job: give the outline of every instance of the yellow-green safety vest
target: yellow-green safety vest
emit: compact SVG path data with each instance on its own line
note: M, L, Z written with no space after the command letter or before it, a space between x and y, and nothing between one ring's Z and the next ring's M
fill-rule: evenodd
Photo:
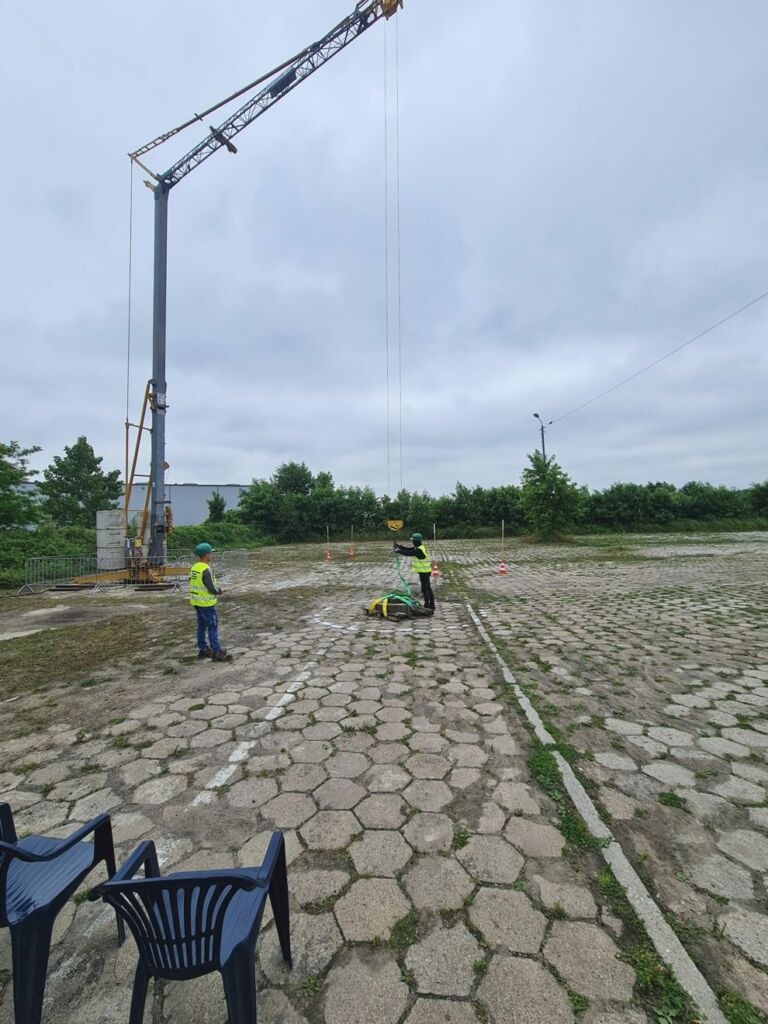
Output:
M206 569L210 570L213 587L217 586L212 566L201 561L194 564L190 569L189 586L189 603L195 607L211 607L217 605L217 596L210 593L203 583L203 574Z
M427 573L432 571L432 564L425 545L421 544L417 549L423 553L422 557L412 557L411 562L413 571L417 573Z

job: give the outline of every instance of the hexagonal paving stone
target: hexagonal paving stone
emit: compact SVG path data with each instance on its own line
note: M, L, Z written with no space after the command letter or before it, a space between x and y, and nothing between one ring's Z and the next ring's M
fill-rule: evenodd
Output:
M324 761L330 757L333 752L331 744L325 741L304 741L291 749L291 756L295 762L302 763L319 763Z
M233 807L247 807L256 808L273 799L278 794L278 789L274 780L270 778L249 778L231 786L226 795L227 803Z
M397 742L389 742L385 743L377 743L366 752L373 762L377 764L398 764L403 762L411 752L405 744Z
M409 802L420 810L436 812L441 810L450 803L453 798L451 791L445 783L438 781L432 781L418 780L407 787L402 794Z
M449 745L447 739L434 732L415 732L408 740L408 745L411 750L418 752L440 753L446 749Z
M457 857L472 876L482 882L511 885L516 881L524 862L519 853L502 838L497 836L472 836L466 846L457 852Z
M452 820L443 814L425 812L415 814L408 822L404 830L404 835L416 850L423 853L430 853L449 850L452 844L454 833Z
M395 881L391 879L372 878L356 881L347 893L337 901L335 908L336 917L346 940L356 942L372 941L377 938L388 941L393 925L407 914L410 908L409 904Z
M618 959L619 949L606 933L595 925L582 922L555 921L544 948L544 955L571 989L593 999L631 1001L635 975L633 969Z
M446 759L435 754L425 753L415 753L405 763L405 767L415 779L427 779L438 780L443 778L450 770L450 764Z
M467 997L470 993L475 980L473 964L481 956L481 949L477 941L464 925L460 923L451 928L438 926L423 939L409 948L405 959L406 965L414 974L417 989L420 994Z
M410 1014L406 1020L406 1024L477 1024L478 1019L471 1004L449 1001L441 999L418 998Z
M301 837L310 849L320 849L329 850L340 849L346 846L354 835L361 831L361 826L351 811L320 811L303 826L300 831Z
M277 780L282 792L311 792L327 780L328 774L325 768L327 762L322 765L299 764L282 771Z
M294 913L291 917L290 927L293 968L289 968L283 959L275 926L270 928L262 936L259 948L259 965L269 981L274 984L299 983L309 977L321 974L329 965L342 945L342 937L333 915L329 913L311 914Z
M317 809L313 800L304 794L296 793L283 793L261 807L261 814L267 819L273 822L278 829L297 828L314 814Z
M532 796L528 785L521 783L504 781L497 786L493 793L493 799L502 807L515 814L525 814L538 815L541 811L539 804Z
M477 991L477 998L488 1007L495 1021L507 1024L573 1024L574 1015L566 992L540 963L530 959L505 955L495 955L492 960L487 974Z
M481 746L474 744L456 744L451 746L447 752L448 756L453 763L459 767L478 768L485 764L488 759L488 754L483 750Z
M491 946L503 948L511 952L536 954L540 949L548 920L539 911L535 910L531 902L525 894L518 891L481 888L468 911L473 925L480 931Z
M110 789L102 789L81 798L74 806L71 816L74 820L85 821L90 819L98 814L105 813L117 806L122 802L116 793Z
M407 985L401 980L399 967L389 951L381 950L372 953L353 951L333 968L328 976L322 1019L325 1024L360 1024L365 1021L374 1024L397 1024L408 1004L409 992Z
M366 771L370 766L370 761L361 753L336 753L325 762L324 766L329 775L333 778L342 778L355 779Z
M349 851L356 869L360 875L393 877L405 866L414 853L398 831L368 831L362 839L350 844Z
M272 835L265 830L248 839L239 850L237 856L237 864L241 867L252 868L261 864L267 851L268 845ZM286 861L289 866L304 852L296 832L291 830L283 832L286 855Z
M380 828L399 829L405 819L405 803L398 794L374 794L362 801L355 809L355 814L364 826L371 829Z
M571 918L595 918L597 911L597 906L588 888L576 884L552 882L536 874L531 880L538 889L539 897L543 905L550 910L557 908Z
M704 861L689 867L690 878L695 886L717 896L731 899L750 900L754 898L754 889L750 873L727 859L717 854L713 854Z
M768 838L755 831L744 829L740 829L720 835L716 842L717 847L728 856L742 864L757 871L768 871Z
M764 913L758 913L751 911L737 910L720 918L718 923L722 926L724 935L756 963L768 968L768 919Z
M667 785L691 787L695 786L695 777L693 772L679 765L663 761L654 761L641 768L643 773Z
M473 891L474 883L462 866L455 859L436 856L427 856L418 860L406 873L402 880L405 888L417 909L436 911L444 909L458 909L462 907L464 899Z
M139 787L133 795L134 802L138 803L158 805L165 803L186 790L188 785L186 777L171 774L150 780Z
M321 809L350 810L366 796L366 789L349 779L336 779L330 779L321 785L314 793L314 797Z
M383 764L372 767L364 777L364 783L370 792L398 792L404 789L411 781L411 775L401 768L395 765Z
M290 882L290 894L302 906L319 903L339 894L349 880L349 872L338 870L309 869L292 871Z
M549 825L541 824L517 817L512 817L505 828L505 836L514 846L527 856L542 858L557 858L561 856L565 843L563 835L555 828Z

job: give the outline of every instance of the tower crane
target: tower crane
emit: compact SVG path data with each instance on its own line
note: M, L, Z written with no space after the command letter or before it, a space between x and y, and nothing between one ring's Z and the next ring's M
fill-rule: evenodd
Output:
M383 17L389 20L403 5L403 0L359 0L352 12L320 39L280 66L261 89L218 126L209 126L209 134L162 174L154 174L142 161L142 157L186 127L201 119L197 116L179 128L165 133L128 155L153 179L147 183L154 193L153 345L152 376L147 388L147 400L151 411L150 526L149 554L152 564L162 565L165 558L167 529L165 497L165 419L167 411L166 352L167 239L169 192L198 166L219 150L226 149L233 155L238 151L232 140L249 125ZM228 99L242 94L248 87Z

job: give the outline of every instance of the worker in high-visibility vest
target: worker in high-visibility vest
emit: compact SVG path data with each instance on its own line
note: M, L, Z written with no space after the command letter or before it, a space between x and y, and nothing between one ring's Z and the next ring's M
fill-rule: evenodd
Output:
M412 547L399 546L395 541L394 549L401 554L412 559L412 568L419 576L424 605L425 608L435 610L434 596L431 585L432 564L421 534L415 531L411 537Z
M190 569L189 586L189 597L190 605L195 608L197 619L197 631L198 661L209 657L214 662L231 662L234 658L220 645L218 631L217 601L219 596L224 592L217 584L213 570L209 563L213 548L209 543L200 543L195 549L198 560Z

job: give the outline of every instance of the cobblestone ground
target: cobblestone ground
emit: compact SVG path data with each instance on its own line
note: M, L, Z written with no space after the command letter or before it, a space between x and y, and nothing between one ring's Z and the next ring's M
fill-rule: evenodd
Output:
M767 595L768 537L753 534L680 539L634 538L616 549L515 547L510 553L509 576L498 577L498 553L489 551L475 563L464 545L446 547L518 681L528 689L542 714L559 729L563 738L587 756L578 763L607 821L714 986L739 992L768 1011L768 660Z
M264 550L230 577L232 596L222 606L222 631L237 659L231 667L192 662L178 644L138 669L129 657L111 668L109 683L87 691L51 684L0 706L0 797L12 803L19 831L63 835L98 812L111 812L120 860L142 838L155 838L166 870L255 865L271 828L287 833L294 971L284 969L271 923L262 931L257 958L260 1021L288 1024L524 1024L639 1024L650 1021L625 950L627 936L601 896L598 855L566 843L555 805L528 772L532 743L459 597L464 586L518 677L573 745L596 759L581 761L628 852L701 945L709 978L766 1007L766 756L768 736L764 610L765 544L752 537L714 546L642 546L643 562L607 561L594 547L561 556L550 549L514 548L509 577L500 578L490 545L446 544L455 600L440 586L436 619L394 624L363 617L363 605L395 582L383 545L324 564L318 548ZM44 1020L126 1021L136 952L130 940L118 951L113 920L105 908L76 897L57 919ZM153 990L144 1020L157 1024L226 1021L220 979L216 976ZM0 932L0 1023L12 1021L7 931ZM187 614L179 598L160 597L152 607L166 610L175 629Z

